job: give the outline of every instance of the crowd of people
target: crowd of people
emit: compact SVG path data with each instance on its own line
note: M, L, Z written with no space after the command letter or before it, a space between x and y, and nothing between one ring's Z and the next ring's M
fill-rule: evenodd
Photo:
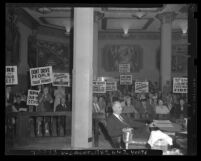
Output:
M164 94L155 87L150 88L150 92L146 93L136 93L132 88L128 88L128 86L122 86L116 91L108 91L103 94L99 93L97 94L93 94L92 111L94 113L100 113L105 114L106 118L113 113L112 105L116 101L120 101L122 108L122 114L132 117L138 118L143 115L145 118L156 119L161 115L162 116L166 115L171 117L173 119L181 118L187 116L187 96L185 97L181 94L174 94L170 92ZM71 111L72 109L70 94L66 89L67 88L61 86L55 87L48 85L41 85L43 86L38 86L36 90L39 90L40 92L38 96L38 106L29 106L26 104L27 98L27 91L20 94L19 93L15 94L12 91L11 86L6 86L6 112L50 112L67 111ZM37 117L37 134L41 136L42 117ZM44 121L45 126L45 133L49 133L51 118L46 117ZM59 121L59 125L64 126L65 119L60 117ZM12 124L15 124L15 119L11 119ZM55 122L55 120L52 121Z
M158 90L153 91L153 90L147 93L135 93L132 89L130 90L131 91L123 89L125 90L109 91L104 94L94 94L93 97L93 112L96 113L105 113L106 115L107 116L113 112L112 107L113 102L118 101L121 103L122 109L122 113L131 116L139 117L140 115L144 115L146 118L146 116L152 119L166 116L177 119L183 117L187 117L187 96L186 94L182 94L172 93L171 92L163 94L162 92Z
M39 86L35 89L40 91L38 97L38 105L27 105L27 95L28 91L19 93L14 93L11 86L7 86L5 92L6 92L5 96L6 100L5 99L6 105L6 110L5 108L6 116L10 112L56 112L67 111L71 111L71 105L70 96L71 95L66 92L65 87L60 87L62 86L55 87L48 85L41 85L43 86ZM36 119L36 123L37 135L40 136L42 135L42 121L43 121L42 117L37 117ZM44 122L45 131L45 135L49 135L51 128L51 121L49 117L45 117ZM14 116L10 120L10 118L6 117L6 131L12 126L12 127L16 125ZM65 118L63 117L59 117L58 122L59 125L63 125L59 127L63 129L64 129L65 122ZM34 122L32 118L30 118L30 122L31 122L30 126L33 127L34 123ZM52 123L56 125L56 121L54 117ZM55 128L52 129L55 131Z

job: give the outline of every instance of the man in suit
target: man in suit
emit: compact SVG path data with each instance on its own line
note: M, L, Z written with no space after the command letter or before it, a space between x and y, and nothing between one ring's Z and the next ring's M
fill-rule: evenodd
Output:
M179 104L177 104L174 106L172 108L170 112L170 113L173 117L174 118L179 119L180 118L187 117L187 105L185 103L184 99L181 98L179 101Z
M148 128L145 124L146 123L143 123L132 120L129 118L121 115L122 111L122 107L120 102L119 101L115 101L113 104L112 109L113 109L113 113L109 118L108 116L107 123L107 128L108 132L111 137L112 138L121 137L123 133L122 130L124 128L134 128L134 134L137 129L138 133L140 133L144 131L148 132L147 131L147 127Z

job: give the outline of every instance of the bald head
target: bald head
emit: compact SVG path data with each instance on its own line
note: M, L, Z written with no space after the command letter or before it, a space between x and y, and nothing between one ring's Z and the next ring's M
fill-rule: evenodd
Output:
M119 101L115 101L112 106L113 112L113 113L120 114L122 113L122 107L120 102Z

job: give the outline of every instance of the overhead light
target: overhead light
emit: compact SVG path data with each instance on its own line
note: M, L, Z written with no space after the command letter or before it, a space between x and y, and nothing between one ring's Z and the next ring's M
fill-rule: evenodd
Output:
M146 15L147 15L147 13L140 10L136 12L135 12L134 16L140 19Z
M46 7L44 7L36 9L39 10L37 11L43 14L47 14L52 12L52 10L51 9Z

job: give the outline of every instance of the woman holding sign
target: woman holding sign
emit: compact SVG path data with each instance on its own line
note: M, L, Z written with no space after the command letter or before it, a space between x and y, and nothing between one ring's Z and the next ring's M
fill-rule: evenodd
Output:
M53 100L50 94L49 93L49 89L47 86L43 88L43 93L39 93L39 103L37 111L46 112L52 112L53 110L52 111L52 106ZM45 118L45 135L48 135L49 134L49 130L48 126L50 125L49 121L50 122L49 118ZM40 135L40 126L42 121L40 117L37 122L38 124L38 129L37 134Z
M61 99L65 99L66 98L65 89L64 87L60 86L58 86L56 90L54 92L55 99L54 102L54 113L56 111L56 107L61 103Z

